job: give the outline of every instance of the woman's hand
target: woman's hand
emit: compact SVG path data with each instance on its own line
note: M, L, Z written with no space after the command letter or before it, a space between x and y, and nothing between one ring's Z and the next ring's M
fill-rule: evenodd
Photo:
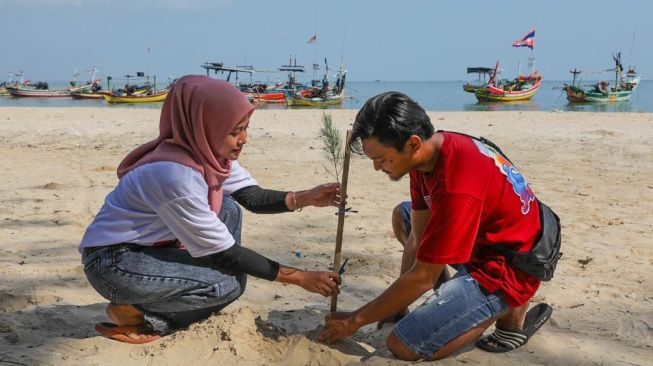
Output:
M299 280L297 284L301 287L310 292L321 294L326 297L340 293L338 286L341 280L339 274L334 272L312 271L303 271L299 273Z
M297 193L297 200L305 203L305 206L311 205L316 207L335 206L339 206L340 196L340 187L339 183L328 183L319 185L309 190Z
M351 312L335 312L328 314L325 318L325 329L321 334L319 338L322 342L333 343L353 334L360 328L355 319L355 313Z
M321 294L326 297L335 294L339 294L338 286L341 281L340 275L336 272L320 271L304 271L282 265L280 265L279 271L275 280L276 281L284 283L288 283L297 285L310 292Z

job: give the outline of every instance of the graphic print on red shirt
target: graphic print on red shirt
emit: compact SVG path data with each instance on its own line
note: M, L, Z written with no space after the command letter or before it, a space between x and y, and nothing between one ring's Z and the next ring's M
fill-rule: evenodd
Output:
M528 301L539 287L539 280L507 265L503 257L489 248L493 245L502 244L521 252L530 250L540 230L538 206L533 193L525 179L513 165L494 149L470 137L453 133L443 132L444 138L437 161L432 172L416 170L410 172L410 179L412 208L418 210L429 209L430 217L417 252L417 260L429 263L452 264L466 264L470 273L484 289L492 293L498 291L509 306L516 307Z

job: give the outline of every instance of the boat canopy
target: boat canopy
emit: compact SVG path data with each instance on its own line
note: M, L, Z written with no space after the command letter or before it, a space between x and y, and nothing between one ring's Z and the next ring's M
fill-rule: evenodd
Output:
M207 62L200 66L208 71L213 69L217 73L218 71L227 72L233 72L254 73L257 71L251 66L237 66L233 67L229 66L224 66L224 63L210 62L212 63Z
M304 66L298 65L282 65L282 66L278 68L278 70L283 72L287 71L294 72L303 72L305 71Z
M494 68L482 67L471 67L467 68L467 73L481 73L490 74L494 72Z

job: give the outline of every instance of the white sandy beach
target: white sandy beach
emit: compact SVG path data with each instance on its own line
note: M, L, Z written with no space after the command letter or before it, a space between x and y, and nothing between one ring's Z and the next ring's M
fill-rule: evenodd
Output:
M104 311L107 302L88 285L76 248L81 236L117 180L115 169L125 154L158 134L158 109L97 108L0 108L0 364L37 365L176 365L180 364L261 365L404 364L394 359L384 345L389 328L364 327L351 338L331 346L316 341L320 325L329 307L329 299L278 283L251 278L245 294L222 313L178 333L146 345L122 344L99 336L93 329L94 323L107 320ZM559 213L563 222L563 255L554 280L543 284L535 300L548 302L555 308L552 318L523 348L504 354L491 354L469 347L454 357L440 362L444 365L651 365L653 355L653 113L463 112L429 112L435 127L486 136L502 147L528 179L536 195ZM374 171L370 161L359 157L351 161L348 202L358 213L347 216L342 252L349 258L338 309L352 310L374 298L398 276L401 254L400 244L387 233L391 230L390 213L395 204L408 197L408 179L392 183L384 174ZM327 175L318 134L322 110L258 110L253 115L249 141L240 160L263 187L290 190L305 189L332 179ZM277 215L244 214L243 244L283 263L305 269L327 269L332 261L337 219L333 209L308 208L300 212ZM353 121L356 110L328 110L343 132Z

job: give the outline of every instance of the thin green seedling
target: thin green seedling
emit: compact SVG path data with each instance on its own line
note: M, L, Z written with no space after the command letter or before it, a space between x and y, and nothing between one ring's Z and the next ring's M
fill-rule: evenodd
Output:
M330 165L329 168L324 167L326 171L335 178L337 182L340 182L340 177L344 160L342 135L339 130L334 124L331 114L323 113L322 118L322 125L319 135L322 141L322 149L323 155Z

